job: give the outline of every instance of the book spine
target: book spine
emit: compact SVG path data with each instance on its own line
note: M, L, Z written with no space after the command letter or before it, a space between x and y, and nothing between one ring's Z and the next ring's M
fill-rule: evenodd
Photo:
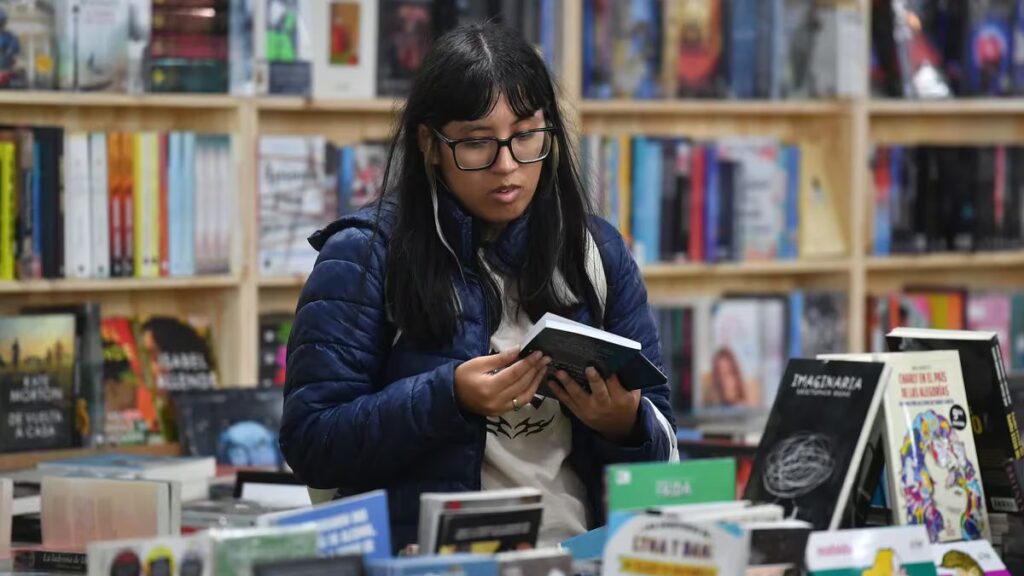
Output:
M184 181L184 219L185 229L183 233L183 256L185 260L184 273L191 276L196 274L195 240L197 211L196 196L197 192L196 177L196 157L195 150L196 134L189 132L184 135L182 164L185 172Z
M162 34L154 36L150 45L149 57L154 59L167 58L176 59L227 60L228 54L228 37L199 34L174 34Z
M163 32L169 33L224 34L228 33L228 19L226 11L216 12L211 16L207 15L206 11L157 5L153 7L152 20L152 33L157 34Z
M1006 463L1008 470L1008 478L1012 492L1016 501L1016 508L1015 513L1024 510L1024 490L1021 483L1021 472L1024 468L1024 445L1021 441L1019 425L1017 421L1009 386L1005 367L1000 346L994 341L991 348L991 352L999 381L1000 392L1005 408L1007 422L1013 453L1012 461Z
M131 135L134 162L132 168L133 188L132 199L133 221L134 225L132 230L133 236L132 240L133 248L133 269L135 277L144 277L146 269L146 232L146 169L147 157L144 144L144 136L140 134Z
M121 193L122 231L122 246L124 250L122 257L122 275L126 277L133 277L137 275L136 260L136 234L135 229L139 221L136 210L138 188L136 182L136 166L142 161L135 153L135 142L137 135L127 133L122 135L121 144L121 179L123 187Z
M168 156L169 150L167 133L162 133L158 136L159 176L159 254L159 276L168 277L170 268L169 257L169 193L168 170Z
M30 571L72 573L87 573L87 559L85 553L42 550L14 550L12 555L13 565L16 571Z
M8 240L14 237L15 216L14 211L14 183L16 178L15 147L12 142L0 142L0 280L14 280L14 259L14 244Z
M92 276L99 278L105 278L110 276L110 234L108 218L109 212L109 196L107 145L107 137L105 133L97 132L90 135L90 160L91 164L90 175L91 179L90 186L91 229L92 237L91 245L92 259Z

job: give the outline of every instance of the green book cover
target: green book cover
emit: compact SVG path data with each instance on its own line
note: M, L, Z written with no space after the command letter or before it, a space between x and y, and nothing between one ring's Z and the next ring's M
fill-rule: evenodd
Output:
M736 500L736 463L732 458L691 460L675 463L647 463L609 466L606 470L609 512L665 506L709 503Z
M225 530L214 531L210 534L214 545L213 576L251 576L253 565L261 562L310 558L318 557L317 531L311 524L287 528L283 527Z
M937 576L927 530L923 525L849 530L812 533L808 541L806 553L806 568L810 576L847 576L876 575Z

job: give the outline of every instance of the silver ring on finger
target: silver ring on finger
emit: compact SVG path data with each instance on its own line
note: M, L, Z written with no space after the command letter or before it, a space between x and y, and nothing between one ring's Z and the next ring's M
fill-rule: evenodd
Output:
M513 397L512 402L513 411L516 412L520 411L521 407L518 402L518 398L514 398Z

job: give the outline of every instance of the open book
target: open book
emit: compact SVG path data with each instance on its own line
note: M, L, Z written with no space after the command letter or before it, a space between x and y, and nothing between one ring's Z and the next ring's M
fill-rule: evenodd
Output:
M551 378L557 370L565 370L589 392L585 371L587 367L594 367L603 377L608 378L617 374L623 386L629 390L641 389L666 383L668 378L642 353L639 342L579 323L548 312L537 322L525 336L521 345L521 358L539 350L552 358L548 371ZM537 392L542 395L552 396L545 381Z

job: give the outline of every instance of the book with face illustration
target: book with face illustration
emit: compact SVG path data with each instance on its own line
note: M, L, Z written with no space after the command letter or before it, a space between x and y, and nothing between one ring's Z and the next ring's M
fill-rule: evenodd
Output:
M884 364L829 360L794 359L789 361L757 452L750 480L747 485L744 498L757 503L775 503L784 506L787 516L808 522L817 530L838 529L848 508L857 498L862 464L868 464L867 449L875 445L874 430L882 399Z

